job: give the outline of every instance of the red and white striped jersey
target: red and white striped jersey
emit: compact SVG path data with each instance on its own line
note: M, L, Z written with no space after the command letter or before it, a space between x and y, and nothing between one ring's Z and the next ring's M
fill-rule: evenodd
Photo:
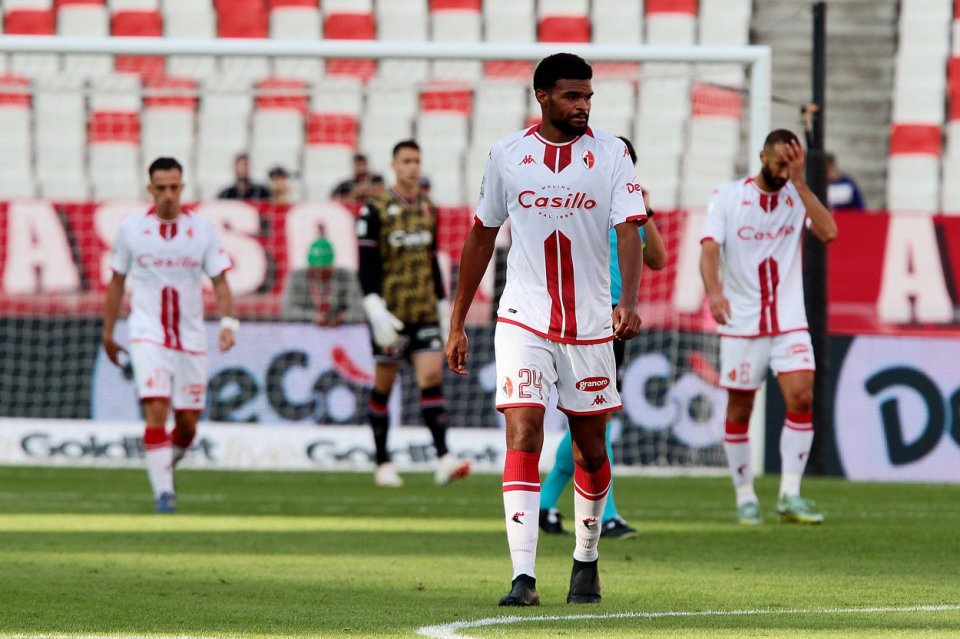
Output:
M124 220L111 250L110 265L114 272L125 275L131 292L131 310L129 325L131 341L152 342L173 349L196 353L204 353L206 345L203 303L203 275L216 276L231 268L232 262L221 244L215 229L209 221L185 209L172 221L161 221L151 209L147 214L130 216Z
M498 320L521 326L548 339L566 343L596 343L612 339L608 230L626 221L642 224L647 220L642 194L629 153L621 140L602 131L590 131L568 143L554 144L539 136L536 126L502 138L493 146L486 165L476 216L477 223L489 227L500 226L510 217L512 244L508 255L506 285L499 304Z
M802 277L802 233L806 217L806 211L794 186L789 182L777 192L769 193L759 189L751 177L721 185L714 193L709 204L701 240L712 239L721 245L724 293L730 303L732 318L727 324L717 327L721 335L748 337L774 335L807 328Z

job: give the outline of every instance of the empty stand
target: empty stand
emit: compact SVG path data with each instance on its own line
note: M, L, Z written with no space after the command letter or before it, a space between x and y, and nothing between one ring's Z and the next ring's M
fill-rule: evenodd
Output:
M269 15L269 32L271 38L283 40L318 40L322 32L322 20L320 10L316 0L272 0ZM274 62L274 74L283 77L295 77L310 81L314 81L323 76L323 64L318 58L302 57L304 58L280 58Z
M253 107L250 84L231 78L215 78L202 83L202 99L199 106L196 155L197 184L201 198L215 198L220 191L233 181L232 165L235 154L248 151L250 135L250 118Z
M60 0L57 4L57 34L64 36L93 37L106 37L110 34L107 8L103 2L94 0L64 2ZM109 55L93 54L65 56L63 62L63 72L92 77L108 74L113 71L113 57Z
M308 105L307 85L299 80L281 78L270 78L257 83L255 105L252 119L250 156L251 174L256 179L265 180L268 170L277 165L295 173L299 173L301 151L304 145L304 116Z
M89 160L89 173L93 198L100 200L116 198L132 198L142 196L142 185L147 182L140 174L141 161L139 156L141 91L139 77L129 74L104 75L93 82L87 124L87 137Z
M198 98L196 81L191 78L157 77L145 80L143 106L141 117L141 149L144 168L159 156L170 156L175 158L184 166L185 200L195 200L198 194L193 153Z
M490 42L503 42L528 43L536 41L537 31L537 19L534 0L485 0L483 4L484 40ZM505 78L524 83L529 82L534 65L527 61L486 61L483 67L484 75L488 78Z
M378 39L388 41L422 42L429 39L428 26L428 0L393 0L389 2L378 2L376 6L376 26ZM429 63L424 60L388 60L380 60L377 73L383 77L405 77L414 80L425 80L429 74Z
M162 15L165 36L173 38L213 38L217 36L216 15L212 3L193 0L164 0ZM188 76L199 79L213 77L217 71L216 59L212 57L192 56L171 56L167 61L167 73L177 76Z
M376 27L374 15L371 10L357 11L359 10L340 11L339 6L345 3L327 2L324 8L325 12L324 23L324 38L332 40L367 40L376 38ZM331 75L348 75L358 77L366 81L370 79L377 71L377 61L365 59L326 59L326 72Z
M36 191L32 173L33 149L31 137L31 108L30 81L27 77L7 75L0 77L0 128L3 132L4 149L0 157L0 197L10 198L33 197Z
M3 25L4 33L11 35L53 35L56 30L56 18L52 0L8 0L4 7ZM42 77L56 74L59 69L59 57L54 54L17 54L10 55L9 68L10 73L31 77Z
M430 16L431 28L431 39L438 42L479 42L482 38L482 20L479 1L432 0ZM483 73L483 64L478 61L434 61L431 78L442 80L460 80L473 81L479 79Z
M126 9L117 10L114 6L114 12L111 16L111 32L113 36L159 37L163 35L162 15L155 9ZM115 71L136 73L142 76L156 76L163 75L165 68L165 59L160 56L115 56Z
M76 76L57 75L40 78L34 83L33 105L35 124L36 163L39 195L53 200L74 199L85 199L89 197L89 186L85 168L86 144L86 94L83 88L84 80Z
M591 7L592 40L596 43L605 44L615 43L636 44L642 42L643 6L642 0L593 0Z

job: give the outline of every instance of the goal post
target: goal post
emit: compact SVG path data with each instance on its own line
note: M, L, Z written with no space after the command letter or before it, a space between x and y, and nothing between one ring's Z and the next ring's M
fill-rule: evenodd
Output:
M404 136L417 138L440 211L439 258L448 289L454 283L490 143L540 118L530 87L532 64L557 51L576 52L595 66L592 127L631 138L639 154L637 177L650 190L670 262L662 272L645 269L640 295L645 330L628 344L624 380L624 411L614 419L616 462L628 471L719 472L724 466L722 432L725 395L718 384L716 329L704 304L698 268L699 232L710 191L720 182L760 170L758 154L771 122L771 56L769 47L651 46L422 42L4 36L0 44L10 74L0 81L0 111L21 118L24 130L5 134L23 146L23 192L14 192L0 167L0 317L0 417L132 422L139 419L129 372L108 365L99 347L106 256L121 219L144 209L146 167L159 153L183 157L188 202L217 225L237 267L228 275L244 327L239 348L224 356L209 350L208 404L204 419L214 422L330 428L329 433L362 433L328 445L338 449L320 465L367 459L364 406L373 364L363 323L330 328L288 319L282 309L282 290L288 274L305 266L307 247L318 234L331 238L338 268L356 270L356 241L352 225L357 203L331 199L338 180L349 176L351 155L363 151L389 184L389 149ZM506 229L469 319L473 376L444 378L451 427L501 439L502 418L494 410L493 318L510 238ZM278 164L290 170L295 191L290 204L227 202L216 196L230 181L233 155L249 151L252 173L261 180ZM419 425L419 406L412 377L406 370L390 403L396 426ZM414 466L430 457L428 436L403 440L405 460ZM160 71L120 72L120 60L160 58ZM489 453L488 440L463 438L478 459ZM555 434L565 426L561 412L550 410L546 426ZM755 451L763 453L763 428L751 427ZM30 65L31 57L43 58L48 67ZM291 440L312 435L290 429Z

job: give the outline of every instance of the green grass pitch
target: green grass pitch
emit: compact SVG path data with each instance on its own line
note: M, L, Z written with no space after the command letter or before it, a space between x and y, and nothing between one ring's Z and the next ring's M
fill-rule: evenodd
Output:
M487 637L960 637L960 485L861 484L836 480L806 479L803 492L818 501L828 518L822 527L778 525L774 513L776 478L763 478L757 483L766 521L758 528L739 527L733 520L731 486L722 478L619 478L615 489L621 511L642 534L635 539L600 542L604 602L598 606L568 606L565 600L573 537L541 536L537 574L543 605L532 609L499 609L495 603L509 587L510 572L498 476L476 476L456 485L436 487L428 474L408 475L403 489L375 489L368 474L178 472L179 514L153 515L144 471L0 467L0 639L19 637L417 637L418 629L434 625L433 636ZM568 492L560 504L569 519L573 503Z

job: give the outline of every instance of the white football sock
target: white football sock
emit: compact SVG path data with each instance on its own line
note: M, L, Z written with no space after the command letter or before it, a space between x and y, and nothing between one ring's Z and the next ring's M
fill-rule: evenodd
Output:
M736 493L736 502L738 507L745 503L758 501L754 488L754 482L751 461L751 450L749 440L747 424L734 424L727 419L724 445L731 477Z
M572 557L578 561L589 562L598 560L598 545L602 530L602 517L611 483L611 470L608 459L602 468L591 474L577 465L574 475L574 505L576 544Z
M798 496L800 492L800 483L809 457L809 453L814 436L811 413L788 413L781 434L780 443L781 465L781 481L779 494L787 496Z
M174 488L172 462L172 447L169 436L163 427L146 427L144 437L144 444L148 475L155 499L164 493L174 493Z

